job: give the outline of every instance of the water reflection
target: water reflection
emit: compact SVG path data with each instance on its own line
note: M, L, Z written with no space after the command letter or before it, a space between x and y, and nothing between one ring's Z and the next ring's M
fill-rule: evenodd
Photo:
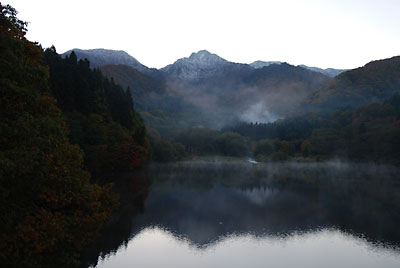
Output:
M111 256L99 262L99 267L105 268L152 267L191 268L218 267L222 268L245 267L259 268L270 267L295 267L299 268L320 267L332 268L343 267L372 267L399 267L400 259L398 255L387 249L372 250L370 246L362 239L356 238L335 230L326 230L303 234L294 234L284 239L277 236L268 236L260 238L256 238L250 235L232 235L224 238L200 251L187 240L179 240L174 234L159 228L146 228L131 240L128 245L115 256Z
M152 181L142 214L130 217L125 215L123 221L129 220L131 228L129 234L130 242L125 244L126 250L121 249L108 261L101 262L100 267L160 267L156 263L150 264L135 257L143 250L145 245L160 251L149 250L144 259L162 259L164 255L173 256L169 249L175 249L177 261L170 257L167 267L196 267L185 262L186 255L199 263L199 267L241 267L249 265L238 265L235 261L227 263L219 261L211 265L212 258L208 255L200 260L194 257L213 249L223 256L235 259L235 254L239 254L243 260L252 256L261 262L251 262L251 267L265 267L269 264L276 267L289 267L306 258L304 267L327 267L326 263L317 266L319 259L315 254L323 249L332 251L331 255L341 261L353 255L350 263L335 261L334 267L350 267L357 260L356 266L369 267L365 261L371 259L374 263L373 268L382 260L385 268L395 263L399 267L398 248L400 244L400 232L397 227L400 220L400 179L399 172L395 167L333 162L325 163L253 164L242 162L212 163L208 162L187 162L168 165L154 165L149 168L147 175ZM271 252L275 252L284 261L279 264ZM292 265L284 256L288 254L295 260ZM253 256L253 250L246 250L247 246L261 255ZM122 263L129 260L133 262L126 266ZM237 245L235 252L230 245ZM112 228L119 229L118 224ZM178 266L169 265L174 263Z

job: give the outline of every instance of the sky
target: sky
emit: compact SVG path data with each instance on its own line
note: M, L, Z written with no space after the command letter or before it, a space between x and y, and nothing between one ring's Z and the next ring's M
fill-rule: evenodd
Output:
M44 48L54 45L59 53L75 48L85 49L102 48L118 50L124 50L148 67L160 68L175 62L178 58L187 57L193 52L205 49L233 62L250 63L257 60L270 61L283 61L295 65L303 64L324 68L354 68L362 66L371 61L400 55L400 0L239 0L115 0L111 1L95 0L5 0L1 4L10 4L19 12L18 17L29 22L27 38L32 41L38 41Z

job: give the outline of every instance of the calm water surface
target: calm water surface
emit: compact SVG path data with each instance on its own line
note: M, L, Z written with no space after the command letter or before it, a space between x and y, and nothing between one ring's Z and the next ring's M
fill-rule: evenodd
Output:
M121 210L96 243L88 252L87 264L98 267L297 267L400 267L400 178L398 169L393 167L335 162L321 163L252 164L245 162L198 162L152 165L140 179L137 175L125 179L126 185L121 186ZM141 197L142 205L136 209L128 204L137 204Z

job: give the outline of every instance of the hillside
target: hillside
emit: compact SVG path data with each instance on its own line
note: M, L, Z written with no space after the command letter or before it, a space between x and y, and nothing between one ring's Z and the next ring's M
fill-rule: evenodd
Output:
M157 108L158 105L155 103L160 101L159 98L166 95L165 84L159 79L154 78L140 72L136 69L130 66L119 64L121 65L106 65L99 67L100 71L106 76L113 79L115 82L125 88L129 87L132 94L133 99L135 100L134 104L137 109L141 110L145 110L145 111Z
M280 118L295 114L303 110L304 101L320 87L330 80L329 77L320 73L312 71L285 63L273 64L260 69L256 69L248 79L247 82L252 88L257 88L249 102L256 103L262 100L265 107Z
M163 79L149 76L138 71L132 67L124 65L106 65L99 68L103 75L104 75L116 83L122 86L130 91L133 99L133 104L135 108L140 113L143 118L145 123L152 133L157 132L163 135L168 135L176 129L202 125L213 125L212 119L206 117L200 109L186 100L181 96L171 91Z
M347 69L338 69L330 68L324 69L316 67L311 67L304 65L299 65L299 67L300 67L317 72L319 72L330 77L334 77L338 75L343 72L347 71Z
M312 95L310 102L312 106L320 110L329 110L337 108L355 107L360 105L369 103L375 101L382 102L387 99L400 90L400 56L371 62L362 67L342 73L329 82Z

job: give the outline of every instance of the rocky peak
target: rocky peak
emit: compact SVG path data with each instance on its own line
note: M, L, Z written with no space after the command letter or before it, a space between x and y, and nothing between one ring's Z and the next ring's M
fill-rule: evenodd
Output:
M208 75L219 69L225 65L231 63L215 54L210 53L206 50L200 50L200 51L193 53L188 57L182 58L178 60L173 64L167 66L161 69L164 72L170 75L181 78L191 80L195 80Z
M229 62L215 54L210 53L206 50L201 50L196 53L192 53L190 57L188 58L184 58L184 59L187 63L201 65L205 66L209 66L223 64Z

